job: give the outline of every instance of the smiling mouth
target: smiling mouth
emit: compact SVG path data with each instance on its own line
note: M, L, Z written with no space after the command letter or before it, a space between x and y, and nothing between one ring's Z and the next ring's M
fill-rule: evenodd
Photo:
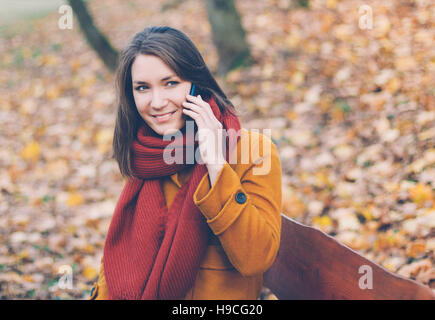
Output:
M152 115L152 117L156 119L158 123L159 122L164 122L170 119L172 116L176 111L175 109L175 111L166 113L165 114L157 115Z
M161 118L174 114L176 111L177 110L170 112L162 114L161 114L157 116L152 115L152 117L157 118Z

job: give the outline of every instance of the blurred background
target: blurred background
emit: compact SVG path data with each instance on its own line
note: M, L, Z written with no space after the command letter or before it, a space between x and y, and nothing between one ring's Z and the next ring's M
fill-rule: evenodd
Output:
M151 25L168 25L184 31L197 46L219 83L238 110L245 128L272 128L272 138L279 148L283 169L283 212L291 218L320 229L393 272L435 288L435 7L430 0L361 1L351 0L225 0L94 0L90 1L26 0L0 0L0 299L87 299L93 283L97 278L106 233L123 184L116 162L110 158L116 109L113 72L119 52L137 32ZM264 294L262 298L273 299L273 295Z

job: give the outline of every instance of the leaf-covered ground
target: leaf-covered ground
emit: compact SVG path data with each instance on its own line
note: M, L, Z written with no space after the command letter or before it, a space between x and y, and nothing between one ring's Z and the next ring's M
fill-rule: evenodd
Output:
M288 216L319 228L392 271L435 288L435 56L434 35L435 7L430 0L398 1L311 0L311 10L291 9L287 0L236 0L256 63L252 68L231 72L227 78L218 80L239 111L245 128L272 129L272 137L279 147L284 173L283 210ZM105 237L115 205L123 184L116 164L110 157L116 106L113 77L85 41L76 22L72 30L61 30L58 26L58 10L45 18L3 29L0 40L0 299L86 299L98 273ZM173 1L131 0L94 0L89 4L96 23L118 49L124 47L135 33L150 25L169 25L180 29L192 38L212 70L216 69L217 55L212 43L206 11L202 2L195 0L180 1L178 5L163 6ZM365 3L373 10L373 29L361 29L359 7ZM65 277L64 265L72 269L72 289L61 286Z

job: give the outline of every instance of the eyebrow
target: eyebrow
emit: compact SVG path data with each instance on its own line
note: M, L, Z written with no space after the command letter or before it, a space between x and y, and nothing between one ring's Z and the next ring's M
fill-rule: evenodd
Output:
M162 78L161 81L165 81L173 77L175 77L175 75L169 75L169 76ZM137 84L148 84L147 82L143 81L135 81L132 83Z

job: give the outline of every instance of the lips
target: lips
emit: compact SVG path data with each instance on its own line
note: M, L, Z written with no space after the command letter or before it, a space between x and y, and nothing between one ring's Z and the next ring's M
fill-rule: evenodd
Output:
M152 115L153 118L159 123L168 121L176 111L171 111L173 112L170 112L158 115Z
M154 118L159 117L165 116L166 115L175 113L177 111L173 111L169 112L160 114L152 115Z

